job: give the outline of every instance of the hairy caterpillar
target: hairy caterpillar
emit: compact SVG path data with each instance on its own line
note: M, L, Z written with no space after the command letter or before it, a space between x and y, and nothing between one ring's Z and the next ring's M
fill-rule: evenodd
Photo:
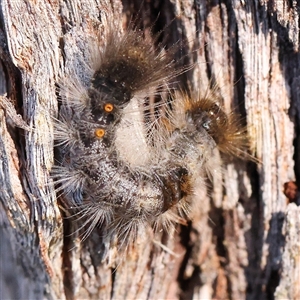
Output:
M82 220L81 227L85 229L84 238L98 225L110 239L117 239L120 248L126 248L129 243L135 240L137 233L150 227L168 229L188 216L192 206L197 204L197 196L194 191L194 187L202 184L207 172L214 169L214 156L213 152L216 147L228 154L238 155L245 145L245 134L233 117L227 115L212 97L192 97L183 92L172 92L170 97L165 96L164 88L169 89L169 81L182 71L176 71L171 57L162 51L157 53L137 30L130 30L120 37L111 32L103 49L94 49L94 61L91 65L90 85L86 87L77 79L73 79L62 91L60 115L55 127L55 135L59 164L53 168L53 176L58 187L58 191L62 192L67 207L75 209L78 220Z

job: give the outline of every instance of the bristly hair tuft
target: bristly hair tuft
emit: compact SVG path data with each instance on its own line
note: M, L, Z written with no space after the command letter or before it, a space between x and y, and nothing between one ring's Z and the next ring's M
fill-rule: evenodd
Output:
M129 28L126 32L120 35L115 28L111 27L108 30L107 37L105 41L105 45L99 48L93 43L90 47L92 53L91 68L94 73L92 80L92 87L97 90L101 89L115 97L127 101L136 94L153 92L162 87L167 87L172 79L185 71L185 68L177 68L172 54L176 49L168 49L168 51L161 47L154 47L151 38L145 39L143 32L141 30Z

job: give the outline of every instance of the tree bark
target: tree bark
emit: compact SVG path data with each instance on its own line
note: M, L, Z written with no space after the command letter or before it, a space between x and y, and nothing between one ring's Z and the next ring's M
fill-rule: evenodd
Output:
M0 89L2 96L0 102L0 237L0 299L233 299L300 299L300 264L300 198L298 189L300 176L300 105L299 8L295 1L184 1L134 1L78 0L54 1L2 0L1 5ZM182 40L182 46L175 56L186 65L196 64L194 68L180 77L181 84L203 92L214 82L227 110L235 109L244 115L251 140L251 152L261 162L230 161L225 164L221 182L214 180L211 191L203 186L203 195L199 200L199 207L188 226L178 226L173 239L163 234L160 241L151 243L139 236L130 253L119 266L113 265L117 254L113 249L104 257L102 236L95 232L83 243L76 234L71 235L73 225L60 207L50 173L54 161L53 118L58 112L56 84L65 74L83 76L79 63L85 60L87 37L101 33L105 40L107 22L111 22L120 31L131 21L143 29L146 35L152 30L154 34L162 30L161 42L168 47Z

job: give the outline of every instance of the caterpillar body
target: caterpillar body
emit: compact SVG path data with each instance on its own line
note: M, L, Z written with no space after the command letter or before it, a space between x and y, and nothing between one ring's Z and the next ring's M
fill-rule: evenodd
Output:
M204 184L206 173L214 171L214 149L218 147L222 151L229 154L238 155L246 146L245 131L231 115L227 115L214 98L209 96L201 97L192 97L184 92L170 92L169 98L164 95L170 90L169 85L170 80L179 74L171 57L163 51L157 52L144 39L139 31L130 30L118 39L112 31L102 50L96 49L95 62L91 64L90 86L86 87L77 78L62 89L60 114L55 127L55 135L59 164L53 168L53 176L58 186L57 190L61 191L68 207L74 209L85 230L84 238L98 225L107 236L118 241L120 248L125 247L136 238L137 233L148 228L161 229L169 229L177 222L181 222L187 218L193 205L199 204L194 187Z

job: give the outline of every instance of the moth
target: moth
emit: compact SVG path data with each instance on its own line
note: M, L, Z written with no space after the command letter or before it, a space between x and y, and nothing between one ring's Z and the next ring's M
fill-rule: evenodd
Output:
M176 223L181 223L189 217L193 205L199 205L194 187L204 183L207 174L214 171L214 151L217 147L222 152L237 156L246 150L246 132L234 115L226 114L215 98L209 95L200 97L194 92L174 91L171 87L171 81L183 70L177 70L171 54L163 50L157 50L145 39L140 31L130 29L121 36L111 31L103 47L92 46L92 62L89 67L90 71L89 86L82 84L79 78L67 78L61 86L61 104L59 116L55 123L55 137L58 154L58 164L54 166L52 173L58 191L64 199L65 207L71 210L83 231L83 238L87 237L95 227L100 227L103 233L111 240L116 240L120 249L126 249L129 244L134 242L139 232L152 228L155 232L162 229L170 232Z

